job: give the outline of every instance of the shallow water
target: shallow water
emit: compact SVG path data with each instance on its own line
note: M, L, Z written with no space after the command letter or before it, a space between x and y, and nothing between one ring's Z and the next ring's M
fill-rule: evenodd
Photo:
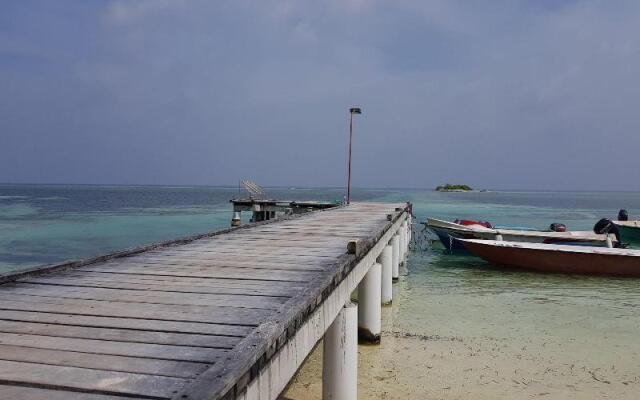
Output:
M384 331L381 346L360 346L360 398L401 399L498 399L553 398L597 399L601 398L640 399L640 279L549 275L501 270L472 257L447 255L437 246L412 253L399 281L394 287L394 305L383 309ZM237 188L132 187L0 185L0 273L68 259L75 259L153 242L227 227L232 213L228 200L237 193ZM615 217L619 208L628 208L632 215L640 209L640 193L553 193L531 192L449 193L411 190L356 190L355 200L412 201L418 221L428 216L446 219L465 218L487 220L495 224L544 228L552 222L563 222L571 229L590 229L600 217ZM321 346L316 348L284 396L295 399L321 399ZM269 194L276 198L334 200L342 198L342 189L269 189Z

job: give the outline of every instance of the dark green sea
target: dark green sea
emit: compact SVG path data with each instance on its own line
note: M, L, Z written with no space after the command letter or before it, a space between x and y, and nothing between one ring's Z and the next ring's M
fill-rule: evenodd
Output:
M640 279L551 275L501 270L472 257L447 255L437 245L411 254L399 282L394 287L394 305L384 310L384 333L381 347L360 347L360 390L363 398L506 399L521 398L640 399ZM153 187L33 185L0 185L0 274L49 263L88 257L149 243L226 228L232 215L229 200L238 194L238 188L202 187ZM427 190L357 189L353 200L368 201L411 201L418 221L430 216L445 219L465 218L486 220L499 225L545 228L552 222L560 222L575 230L588 230L602 217L614 218L621 207L629 210L632 217L640 215L640 193L495 191L483 193L439 193ZM307 362L286 395L292 399L320 398L319 357L320 346ZM268 188L269 197L296 200L341 200L344 189L296 189Z

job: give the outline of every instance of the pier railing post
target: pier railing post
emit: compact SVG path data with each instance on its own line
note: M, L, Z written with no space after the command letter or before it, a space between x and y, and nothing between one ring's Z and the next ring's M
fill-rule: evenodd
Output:
M397 233L391 238L392 254L392 278L394 281L399 279L399 263L400 259L399 250L400 249L399 242L399 236Z
M381 274L381 301L382 305L387 305L392 303L392 282L393 278L392 271L392 246L386 245L377 260L378 263L381 264L382 269Z
M357 400L357 358L358 352L357 348L358 342L357 328L358 320L358 305L348 302L342 309L324 335L323 348L323 400Z
M374 263L371 267L358 286L358 336L361 341L367 343L379 343L381 330L381 274L382 266L378 263Z

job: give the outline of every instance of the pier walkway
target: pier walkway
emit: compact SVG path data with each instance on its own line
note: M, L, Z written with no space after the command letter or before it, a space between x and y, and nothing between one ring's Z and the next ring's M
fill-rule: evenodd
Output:
M401 249L393 252L394 276L407 242L410 207L406 204L358 203L347 206L251 225L80 262L60 265L3 278L0 287L0 399L58 400L189 399L276 399L306 357L350 302L351 294L373 266L379 266L374 297L380 305L380 263L384 263L382 278L389 277L388 266L394 242L400 242ZM361 322L373 337L380 334L375 322L371 325L364 314ZM380 317L373 309L373 319Z

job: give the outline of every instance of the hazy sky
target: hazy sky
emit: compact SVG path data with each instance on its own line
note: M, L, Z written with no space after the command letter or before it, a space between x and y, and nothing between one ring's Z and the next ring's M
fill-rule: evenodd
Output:
M57 1L1 0L0 5L0 182L116 183L121 184L235 184L240 177L252 178L263 185L336 186L345 184L349 105L360 105L364 112L355 122L354 185L371 187L430 187L447 182L492 188L608 190L612 189L640 190L640 1L486 0L437 0L217 1L201 0Z

